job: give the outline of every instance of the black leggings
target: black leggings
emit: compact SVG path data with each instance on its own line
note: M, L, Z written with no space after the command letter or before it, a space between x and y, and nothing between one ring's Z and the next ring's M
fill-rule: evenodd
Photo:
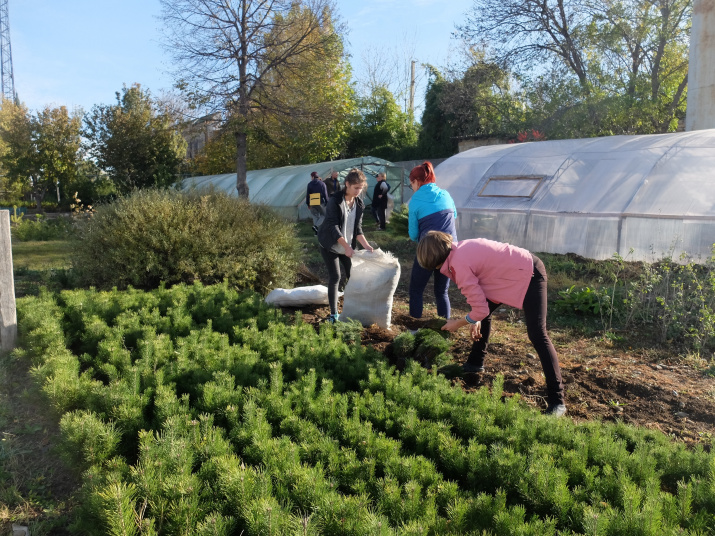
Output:
M338 254L328 250L319 245L319 250L328 270L328 294L330 310L331 314L338 314L338 288L341 277L341 272L340 267L342 266L345 276L346 282L350 277L352 263L350 258L344 254Z
M564 391L559 362L554 346L548 335L546 327L547 311L547 278L545 268L542 261L533 254L534 270L522 307L528 336L538 354L546 380L549 404L564 404ZM491 327L491 314L499 305L488 300L490 314L481 321L481 339L474 342L467 362L479 366L483 366L488 346Z

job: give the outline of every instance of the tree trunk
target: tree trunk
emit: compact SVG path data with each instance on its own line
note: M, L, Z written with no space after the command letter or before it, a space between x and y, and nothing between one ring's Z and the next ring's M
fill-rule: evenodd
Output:
M236 158L237 180L236 187L239 198L249 199L249 190L246 177L247 173L247 153L246 149L247 145L247 136L245 132L235 132L237 154Z
M46 191L46 187L44 188L39 185L39 181L33 179L33 195L38 213L42 212L42 202L44 198Z

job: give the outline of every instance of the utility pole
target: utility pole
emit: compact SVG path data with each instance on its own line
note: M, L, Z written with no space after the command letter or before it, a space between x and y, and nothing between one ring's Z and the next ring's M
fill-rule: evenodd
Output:
M409 114L412 121L414 121L414 104L415 82L415 65L416 61L412 59L411 64L411 79L410 86L409 109Z
M0 68L1 74L2 96L6 99L14 102L16 99L12 61L8 7L9 0L0 0Z

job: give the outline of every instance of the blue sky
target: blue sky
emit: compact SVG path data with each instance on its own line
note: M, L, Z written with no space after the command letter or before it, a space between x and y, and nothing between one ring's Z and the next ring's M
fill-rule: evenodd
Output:
M158 0L9 0L9 13L15 87L20 99L32 110L39 110L46 105L75 107L80 106L87 111L95 104L109 104L114 102L114 94L125 84L139 83L156 95L173 85L168 73L170 58L162 51ZM351 63L356 76L360 76L365 50L385 49L387 56L393 50L413 50L416 62L444 66L458 43L450 36L456 24L461 21L473 0L337 0L338 13L349 29L348 49L352 55Z

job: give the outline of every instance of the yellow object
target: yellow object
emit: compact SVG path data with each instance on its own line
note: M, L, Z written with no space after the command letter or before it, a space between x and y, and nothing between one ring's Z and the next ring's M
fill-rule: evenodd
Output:
M312 206L318 206L322 203L320 203L320 198L321 194L319 193L311 193L313 194L309 194L309 205Z

